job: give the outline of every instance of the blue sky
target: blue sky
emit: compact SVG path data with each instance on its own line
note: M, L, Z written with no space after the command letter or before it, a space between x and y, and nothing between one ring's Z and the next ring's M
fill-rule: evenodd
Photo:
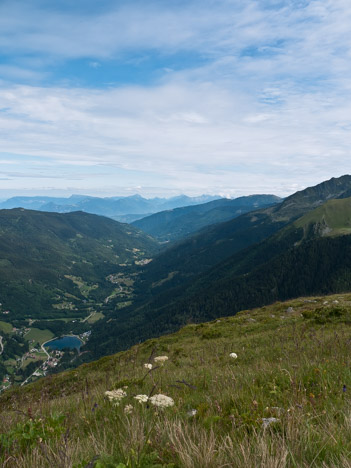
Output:
M64 194L81 193L101 196L124 195L139 193L146 196L207 193L236 196L254 193L271 193L285 195L334 176L350 173L351 113L351 6L347 0L187 0L131 0L127 1L95 0L1 0L0 6L0 198L19 194Z

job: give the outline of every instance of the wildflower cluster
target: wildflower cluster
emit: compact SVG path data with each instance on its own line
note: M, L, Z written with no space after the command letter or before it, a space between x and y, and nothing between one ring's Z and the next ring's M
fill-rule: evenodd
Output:
M269 417L271 418L262 418L262 426L264 429L268 427L272 424L276 422L279 422L280 420L274 417Z
M236 358L238 357L236 353L233 352L229 354L230 357L234 359L238 359Z
M125 406L124 411L125 414L131 414L133 410L133 406L130 404L129 404Z
M135 395L134 399L138 400L140 404L145 403L149 401L152 405L162 408L173 406L174 406L174 401L172 398L162 394L158 394L153 396L149 398L146 394Z
M165 395L161 394L157 394L149 398L149 401L155 406L162 408L174 406L174 400L171 398Z
M148 401L149 397L147 395L143 394L138 394L140 395L136 395L134 398L139 401L140 404L145 403Z
M144 366L145 368L151 370L152 368L153 367L151 363L145 363Z
M154 358L154 360L156 363L160 363L161 365L165 364L163 363L168 360L168 356L158 356Z
M106 391L105 394L111 402L118 406L123 398L127 396L127 394L123 389L119 388L120 389L110 391Z

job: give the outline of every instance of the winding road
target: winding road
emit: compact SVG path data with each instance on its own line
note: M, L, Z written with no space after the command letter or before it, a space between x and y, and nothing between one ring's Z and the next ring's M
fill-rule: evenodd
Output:
M19 385L21 386L25 385L30 378L39 370L42 366L50 357L50 355L46 350L44 346L48 342L53 340L53 338L51 338L51 339L41 344L41 348L45 353L47 356L47 357L46 361L42 362L38 368L34 370L34 371L31 375L27 377L25 381L24 381Z

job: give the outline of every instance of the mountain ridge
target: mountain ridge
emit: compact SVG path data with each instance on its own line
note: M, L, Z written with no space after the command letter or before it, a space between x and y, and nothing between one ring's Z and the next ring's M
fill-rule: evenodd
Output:
M337 179L333 178L315 186L292 195L279 204L244 214L232 220L205 228L187 239L180 241L165 251L160 253L145 269L145 287L150 288L150 284L164 280L170 272L179 272L163 284L169 287L177 286L189 280L192 276L200 274L239 251L248 248L256 243L261 242L301 216L322 204L321 197L324 193L325 201L331 198L340 198L351 189L351 176L346 175Z
M244 213L277 203L283 199L273 195L251 195L246 197L241 197L233 199L221 199L212 201L199 205L177 208L173 210L162 211L133 222L132 224L162 242L176 241L188 236L210 225L226 221L237 217Z

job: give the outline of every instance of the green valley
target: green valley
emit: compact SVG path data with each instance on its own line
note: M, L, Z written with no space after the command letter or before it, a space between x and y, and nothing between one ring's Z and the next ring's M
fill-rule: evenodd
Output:
M15 209L0 211L0 332L3 340L3 351L0 356L0 377L10 383L20 383L39 367L41 361L46 361L48 356L41 349L42 343L52 338L72 333L82 336L90 331L93 324L104 317L104 311L124 306L126 298L132 297L134 276L140 273L139 263L157 253L158 245L153 239L130 226L121 224L107 218L79 212L66 214L49 213ZM122 277L129 285L128 290L116 291L116 286L110 279L115 276Z

